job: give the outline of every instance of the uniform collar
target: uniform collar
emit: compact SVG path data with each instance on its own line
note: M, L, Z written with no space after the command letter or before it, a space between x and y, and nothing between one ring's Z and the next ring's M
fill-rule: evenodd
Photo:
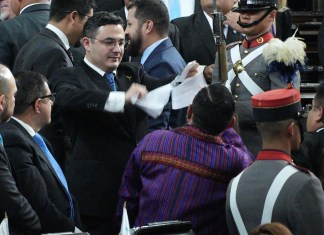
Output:
M271 32L269 32L265 34L260 36L260 37L250 40L244 39L243 43L243 47L249 49L247 48L251 48L256 47L268 42L269 41L273 38L273 36Z
M258 155L256 160L282 160L286 161L290 163L293 163L291 156L285 152L278 150L261 150Z

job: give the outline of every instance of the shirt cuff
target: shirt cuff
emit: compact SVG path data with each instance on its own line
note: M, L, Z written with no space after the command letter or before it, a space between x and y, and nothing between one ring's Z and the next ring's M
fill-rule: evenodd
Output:
M125 100L125 92L115 91L111 92L110 92L109 96L106 102L104 107L104 111L116 113L120 112L124 112Z

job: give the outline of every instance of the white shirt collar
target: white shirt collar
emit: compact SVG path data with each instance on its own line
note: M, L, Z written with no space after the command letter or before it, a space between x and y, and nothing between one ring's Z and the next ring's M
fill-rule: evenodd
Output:
M18 122L21 126L22 125L23 128L26 129L27 132L33 137L36 133L32 127L21 120L13 116L11 118Z
M323 128L321 128L317 130L316 131L316 132L320 132L320 131L324 130L324 126Z
M84 62L91 68L102 76L104 76L106 72L99 68L93 64L85 57L84 58ZM116 76L116 70L112 72L115 74Z
M128 11L126 6L125 5L124 9L126 20L127 22L128 16ZM126 24L128 23L126 22L125 22Z
M55 33L63 43L66 49L68 50L70 47L68 39L66 35L58 28L51 24L47 24L46 27L47 28Z
M161 43L167 39L169 38L167 37L162 39L161 39L157 41L145 49L141 58L141 64L144 64L145 63L147 59L156 47Z

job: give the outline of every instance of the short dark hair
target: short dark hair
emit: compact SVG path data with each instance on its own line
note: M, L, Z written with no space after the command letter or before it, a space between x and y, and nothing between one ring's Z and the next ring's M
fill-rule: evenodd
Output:
M233 117L235 110L235 102L233 97L229 90L225 86L218 84L212 84L202 89L195 97L192 104L193 120L193 125L201 129L210 134L214 135L218 135L227 128L231 121Z
M38 98L43 96L46 95L45 83L47 83L47 79L41 74L37 72L29 71L20 71L14 75L16 81L17 91L16 95L15 96L15 103L14 114L19 114L17 115L24 113L29 106Z
M122 18L112 13L102 11L100 12L95 12L93 16L89 18L89 20L85 23L83 31L83 35L86 37L93 38L96 36L98 28L102 26L114 24L112 25L120 25L124 26L124 22Z
M82 18L89 13L91 9L95 9L96 5L94 0L52 0L51 2L49 19L58 22L62 20L65 16L73 11L76 11L80 13L80 17Z
M135 14L135 18L139 20L139 26L140 26L145 22L149 20L153 21L154 22L154 26L160 34L161 36L166 35L168 35L169 25L169 17L168 10L163 1L159 0L135 0L134 2L129 4L128 9L130 9L134 7L136 8Z
M316 88L316 93L314 99L314 100L317 104L318 105L322 106L323 108L324 106L324 80L319 83L319 84Z

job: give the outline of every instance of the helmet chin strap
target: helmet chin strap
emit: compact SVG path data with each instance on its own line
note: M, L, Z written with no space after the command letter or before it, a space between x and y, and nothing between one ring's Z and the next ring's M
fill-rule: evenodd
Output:
M274 8L269 8L260 19L257 20L252 23L242 23L240 19L240 15L239 17L239 21L238 19L237 24L241 26L243 28L249 28L258 24L265 19L265 18L273 9Z

